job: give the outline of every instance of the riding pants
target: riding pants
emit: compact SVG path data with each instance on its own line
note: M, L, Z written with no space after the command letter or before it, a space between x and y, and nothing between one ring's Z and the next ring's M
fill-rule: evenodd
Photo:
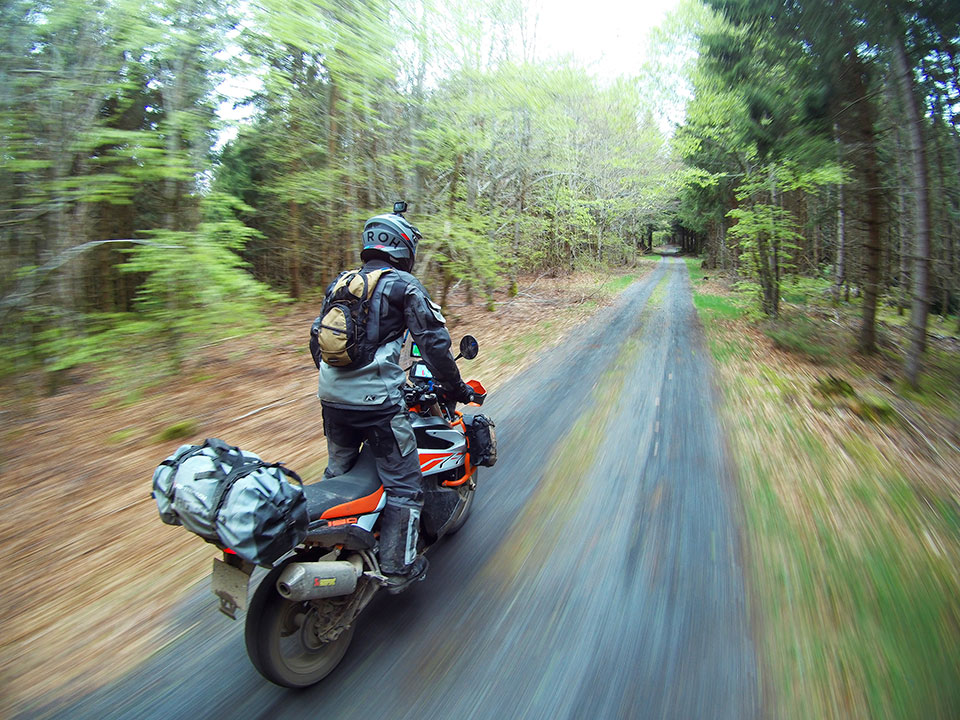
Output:
M420 509L423 504L422 478L415 435L406 409L396 406L367 410L348 410L324 405L322 409L323 424L328 446L328 465L324 475L327 479L342 474L350 469L356 461L362 444L369 445L375 457L379 475L387 495L387 503L393 506Z

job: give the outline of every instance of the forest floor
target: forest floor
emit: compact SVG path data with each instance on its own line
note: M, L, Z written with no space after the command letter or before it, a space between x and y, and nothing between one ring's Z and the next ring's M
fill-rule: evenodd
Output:
M305 338L316 307L302 302L277 314L265 332L208 345L175 376L144 386L135 372L122 373L123 383L104 381L103 373L79 372L52 397L38 397L26 379L0 388L0 509L0 577L4 589L0 601L0 717L9 717L37 698L48 701L100 686L174 639L160 636L165 614L209 572L212 548L180 528L162 525L149 492L154 467L180 445L215 436L272 460L282 460L311 482L325 468L325 450L316 391L316 375ZM455 343L467 332L477 337L481 355L473 362L460 361L465 378L479 378L489 391L533 362L573 328L654 266L653 258L618 276L585 273L563 278L523 277L515 298L498 292L493 313L455 291L444 310Z
M955 318L930 317L928 350L920 390L912 390L901 380L908 319L885 305L878 315L879 352L865 357L854 351L860 315L857 304L831 304L826 281L785 285L781 320L761 321L752 310L757 300L731 290L728 280L688 258L697 307L711 347L724 400L721 415L738 471L746 522L745 545L758 627L761 677L772 718L960 718L960 501L960 347Z

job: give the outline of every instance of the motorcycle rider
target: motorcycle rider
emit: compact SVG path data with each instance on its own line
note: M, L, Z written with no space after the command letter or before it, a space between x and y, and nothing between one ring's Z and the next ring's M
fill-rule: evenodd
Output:
M358 368L347 369L319 362L319 395L329 456L325 477L334 477L348 471L357 459L362 442L370 444L387 497L380 521L379 551L381 570L393 593L426 576L427 558L417 553L419 518L423 503L422 479L416 439L401 392L407 378L399 363L404 331L409 330L435 380L451 390L453 399L466 404L475 398L472 389L464 383L450 350L452 342L439 306L432 301L422 284L411 274L421 233L401 215L407 204L397 202L394 213L374 216L365 223L362 239L363 274L385 268L370 297L366 326L367 345L375 350L372 361ZM337 280L327 288L328 299Z

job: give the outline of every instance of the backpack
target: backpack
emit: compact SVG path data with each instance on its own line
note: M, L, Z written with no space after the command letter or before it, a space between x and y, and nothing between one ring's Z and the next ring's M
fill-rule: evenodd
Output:
M230 549L246 561L267 567L299 544L306 537L309 521L306 501L299 476L279 463L266 463L255 454L239 450L217 439L206 439L202 445L183 445L157 467L153 476L153 494L162 522L172 525L181 525L206 540Z
M321 360L329 365L345 369L360 367L370 362L371 354L366 342L366 327L371 298L379 280L391 268L382 268L366 273L361 270L342 272L325 298L321 315L315 319L311 328L310 350L316 365L320 367Z

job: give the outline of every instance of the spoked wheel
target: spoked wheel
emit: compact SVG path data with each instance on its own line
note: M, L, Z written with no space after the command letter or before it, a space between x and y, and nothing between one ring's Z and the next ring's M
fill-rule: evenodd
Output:
M336 639L325 642L319 638L328 629L323 610L325 601L297 602L284 599L276 590L276 580L282 570L281 566L273 570L263 580L254 595L246 615L245 638L247 651L252 663L263 676L276 684L292 688L304 687L317 683L329 674L341 661L351 641L354 629L353 625L343 631Z
M472 482L457 488L460 499L448 526L444 531L444 535L452 535L462 528L468 517L473 503L475 491L475 486Z

